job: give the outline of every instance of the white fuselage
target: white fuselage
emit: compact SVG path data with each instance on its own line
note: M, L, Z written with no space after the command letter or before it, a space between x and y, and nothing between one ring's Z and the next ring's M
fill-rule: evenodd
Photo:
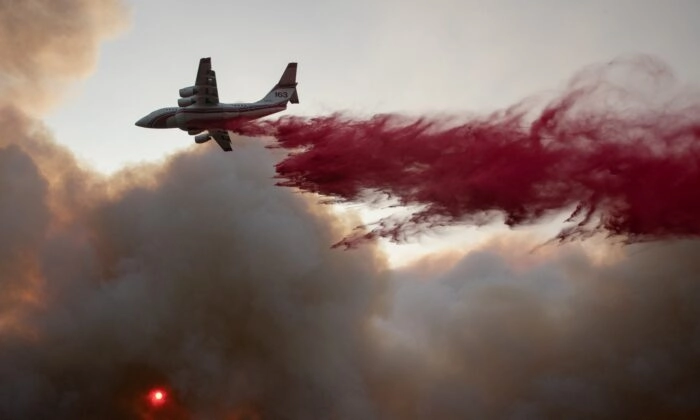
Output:
M185 107L162 108L151 113L136 122L137 126L149 128L179 128L186 131L194 132L200 130L226 130L246 121L257 119L287 109L286 102L278 103L258 103L219 104L212 106L204 106L192 105Z

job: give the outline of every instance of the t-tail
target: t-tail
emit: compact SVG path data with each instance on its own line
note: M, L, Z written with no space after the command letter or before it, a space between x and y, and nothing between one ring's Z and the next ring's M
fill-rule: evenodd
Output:
M296 79L297 63L289 63L279 81L265 97L259 101L260 103L283 104L290 102L297 105L299 102L298 96L296 88L297 84Z

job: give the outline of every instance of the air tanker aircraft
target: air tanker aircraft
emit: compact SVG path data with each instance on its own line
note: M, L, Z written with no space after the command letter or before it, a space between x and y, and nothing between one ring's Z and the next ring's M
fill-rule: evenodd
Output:
M179 128L195 136L195 143L204 143L213 138L224 151L232 151L231 140L227 130L234 128L242 123L285 110L288 102L299 104L296 88L296 77L297 63L289 63L279 81L265 97L255 103L243 103L225 104L219 102L215 72L211 69L211 58L201 58L199 65L195 85L181 89L179 93L181 97L178 101L178 107L159 109L138 120L135 124L140 127L153 128Z

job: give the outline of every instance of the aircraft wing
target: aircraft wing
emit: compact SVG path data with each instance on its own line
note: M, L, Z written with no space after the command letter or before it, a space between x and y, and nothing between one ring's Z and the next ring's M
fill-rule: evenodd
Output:
M219 130L210 130L209 134L219 145L224 151L232 151L231 140L229 135L227 131Z
M214 105L219 104L218 91L215 72L212 70L211 61L211 57L200 59L199 65L195 82L196 90L194 97L198 105Z

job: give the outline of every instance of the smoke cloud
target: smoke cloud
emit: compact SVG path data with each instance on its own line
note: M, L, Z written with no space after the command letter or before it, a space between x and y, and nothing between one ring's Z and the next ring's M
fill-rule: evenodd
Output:
M10 180L22 180L22 187L9 188L8 202L21 198L31 213L3 211L16 226L11 232L26 239L6 252L26 252L28 264L10 254L1 256L3 261L16 262L2 272L3 287L22 286L31 299L14 302L24 310L11 313L14 328L3 331L4 343L0 353L2 418L146 418L156 414L162 418L220 418L246 408L269 418L319 418L332 410L363 418L369 408L361 396L361 352L365 318L373 314L381 299L383 259L370 247L356 254L333 252L327 245L344 227L301 196L273 187L272 159L263 147L239 148L234 160L213 150L202 153L200 149L174 158L163 167L137 167L104 181L85 170L81 173L82 185L72 185L73 195L81 197L81 205L72 207L68 216L53 217L46 181L29 154L16 147L0 149L4 172L14 170ZM144 398L151 387L165 386L176 403L152 414Z
M698 301L700 290L698 283L698 241L661 242L608 250L610 256L601 260L579 245L546 248L534 255L522 251L533 243L497 243L462 258L448 271L430 275L408 270L395 278L392 313L380 324L381 360L373 378L381 393L385 418L610 418L694 418L700 413L699 392Z
M693 236L700 234L700 201L695 193L700 187L700 94L676 81L669 67L650 57L630 57L584 70L574 77L564 92L541 107L535 98L487 116L459 117L412 117L397 115L380 115L364 120L341 115L313 118L289 117L231 128L245 134L273 134L281 147L296 151L276 166L281 184L333 197L339 201L364 201L368 192L398 200L400 204L424 206L408 219L387 218L371 232L351 236L341 243L350 246L361 240L383 235L398 241L430 227L462 223L485 224L503 216L510 227L531 224L563 211L571 212L570 224L557 236L563 240L604 232L633 242L661 238Z
M25 144L0 147L3 179L2 285L4 293L0 354L0 418L293 418L528 418L557 417L589 418L650 417L687 418L700 414L698 299L699 247L697 241L658 242L621 248L604 244L545 246L531 253L534 242L514 242L507 237L461 257L436 256L400 271L388 272L381 254L370 244L348 252L327 247L349 227L308 197L274 186L273 156L254 140L242 140L235 155L220 153L215 147L190 149L160 165L135 167L105 179L81 168L64 154L62 175L43 176L45 169ZM170 401L156 410L145 399L155 386L167 390ZM38 148L58 148L45 139L34 138ZM80 173L81 184L56 179Z
M126 23L126 8L121 0L44 0L26 1L0 0L0 91L5 101L35 115L56 102L58 95L69 83L88 74L95 64L99 43L104 39L117 33Z
M44 125L14 103L4 103L0 115L0 418L51 419L293 419L550 418L692 418L700 416L698 281L699 241L659 241L620 248L598 240L532 249L533 242L515 242L508 236L463 256L436 255L400 271L390 271L374 243L346 252L329 248L356 220L341 219L312 197L274 186L276 172L290 179L313 181L307 189L346 199L373 185L366 181L352 185L331 177L319 183L316 171L295 178L283 168L331 141L342 117L312 120L283 119L274 127L284 147L310 147L273 168L285 151L270 151L255 140L239 138L235 154L222 154L215 145L194 146L161 164L139 165L106 178L80 165L70 152L55 143ZM44 98L54 98L52 75L22 64L35 62L49 51L57 60L62 47L47 43L1 63L8 80L31 80ZM94 47L101 37L96 10L122 10L120 4L108 2L91 12L94 2L64 1L62 6L85 18L84 45ZM358 139L337 150L336 161L318 160L318 166L343 164L349 174L354 173L341 152L356 156L364 144L361 127L354 127ZM386 176L401 178L391 158L367 154L368 180L381 170L380 161L387 165ZM0 9L3 22L27 6L40 20L41 2ZM283 128L300 122L309 136L286 136ZM162 390L168 399L157 407L148 403L152 389ZM62 27L62 13L44 16L46 27ZM532 150L512 144L507 129L501 146L516 152ZM693 137L671 136L679 144L679 160ZM686 127L688 114L671 112L677 127ZM89 68L89 63L57 75L76 77ZM48 37L17 32L17 37L48 42ZM396 117L371 120L386 130ZM668 160L672 155L662 143L656 156ZM416 125L399 125L398 132L412 133ZM43 31L30 22L16 30ZM539 118L546 130L562 127ZM537 140L542 150L557 142ZM536 192L526 192L517 199L539 197ZM443 154L442 149L426 147L424 152ZM497 168L487 153L483 164ZM436 190L437 197L448 198L444 190ZM531 209L523 220L539 215ZM412 171L427 171L417 163ZM377 143L394 141L389 135Z

